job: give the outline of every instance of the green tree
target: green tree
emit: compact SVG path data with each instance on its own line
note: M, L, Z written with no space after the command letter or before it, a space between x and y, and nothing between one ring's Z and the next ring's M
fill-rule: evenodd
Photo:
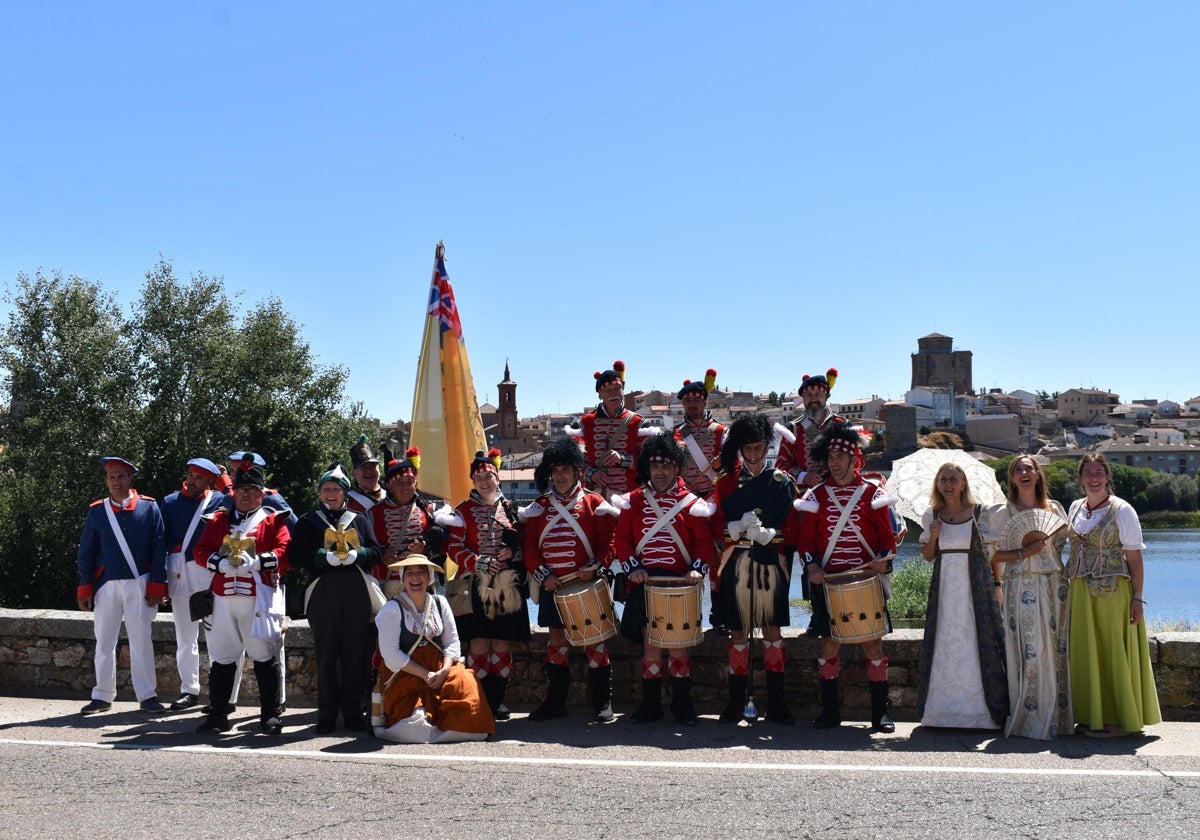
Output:
M263 454L274 482L301 513L315 506L315 480L333 459L345 459L361 431L378 440L378 427L366 418L362 404L344 405L345 369L320 365L279 299L259 303L237 324L222 280L198 274L185 283L176 278L169 262L161 260L147 273L142 293L126 320L116 302L96 284L77 277L20 275L5 300L13 307L0 335L0 397L10 410L0 415L0 588L0 605L20 607L74 607L74 556L87 504L105 493L97 458L108 453L125 457L141 467L135 486L144 494L160 497L177 489L185 461L202 455L219 461L234 450L248 448Z
M85 509L105 490L97 459L106 454L137 458L145 430L139 427L135 381L128 361L131 354L118 305L99 285L74 276L65 279L58 272L48 277L39 271L32 279L22 273L4 296L11 309L7 323L0 332L0 367L3 371L0 400L10 407L0 422L0 534L0 604L15 607L73 607L75 586L74 558Z

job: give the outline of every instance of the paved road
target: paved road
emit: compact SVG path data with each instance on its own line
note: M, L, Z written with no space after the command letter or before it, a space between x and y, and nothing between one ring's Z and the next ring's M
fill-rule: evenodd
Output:
M239 728L221 738L197 735L198 714L147 718L125 702L108 715L80 718L81 701L2 697L0 704L0 838L96 837L547 838L917 838L921 837L1192 838L1200 836L1200 724L1162 723L1136 742L1098 741L1073 736L1045 743L963 731L932 730L901 723L895 735L870 734L862 723L831 732L768 725L727 727L705 718L694 731L668 725L590 724L583 714L539 725L517 716L491 742L414 747L361 738L314 736L312 710L289 711L283 738L260 736L254 715L238 713Z

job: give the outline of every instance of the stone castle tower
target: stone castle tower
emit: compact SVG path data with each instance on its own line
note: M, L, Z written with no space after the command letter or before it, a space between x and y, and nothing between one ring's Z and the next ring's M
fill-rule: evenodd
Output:
M972 381L972 351L954 350L952 337L934 333L918 339L918 352L912 355L912 379L911 388L924 387L950 388L953 394L973 392Z

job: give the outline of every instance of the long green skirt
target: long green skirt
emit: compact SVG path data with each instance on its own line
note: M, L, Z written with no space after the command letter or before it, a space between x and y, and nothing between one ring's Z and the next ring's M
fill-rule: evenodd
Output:
M1129 617L1132 592L1128 578L1121 577L1116 592L1106 597L1093 597L1084 578L1074 578L1070 585L1070 622L1069 653L1072 702L1075 721L1095 731L1116 725L1130 733L1139 732L1145 727L1162 721L1149 653L1145 622L1131 625Z

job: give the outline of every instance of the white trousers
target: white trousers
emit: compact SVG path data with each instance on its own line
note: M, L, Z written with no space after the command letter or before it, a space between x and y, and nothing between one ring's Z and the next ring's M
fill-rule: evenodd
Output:
M200 691L200 668L199 635L202 622L190 620L189 598L193 593L208 589L211 583L212 573L195 563L186 562L182 553L171 553L168 557L168 589L172 604L177 649L176 660L181 692L198 695Z
M141 702L156 696L156 677L151 628L158 607L146 605L144 598L148 574L136 579L107 581L96 591L94 601L95 665L96 685L91 698L111 703L116 697L116 651L120 627L124 621L129 644L131 678L137 700Z
M253 596L243 595L218 596L214 597L214 607L211 630L206 633L206 641L211 661L222 664L240 664L245 654L256 662L269 661L276 657L278 648L277 642L254 637L251 632L256 610L256 600Z

